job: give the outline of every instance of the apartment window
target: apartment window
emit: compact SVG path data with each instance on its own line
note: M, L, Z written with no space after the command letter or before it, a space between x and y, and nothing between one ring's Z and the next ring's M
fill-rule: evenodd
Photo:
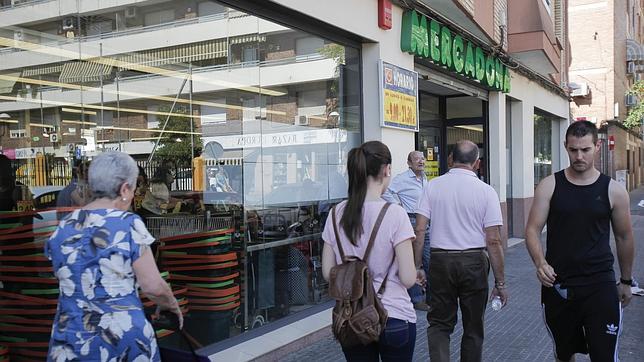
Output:
M245 45L242 50L242 62L250 62L257 61L258 59L258 50L256 46L252 45Z
M552 148L553 117L547 115L543 113L539 113L535 111L534 120L534 186L538 185L539 182L552 173L552 163L553 159Z
M314 115L322 116L324 115L326 102L326 89L309 90L303 91L297 93L297 97L298 115L316 116Z
M297 39L296 38L295 50L297 56L314 54L318 52L320 48L324 47L324 40L320 38L316 37L306 37Z
M18 129L16 130L10 130L10 138L21 138L25 137L26 131L25 129Z
M552 0L542 0L549 14L551 13L551 6Z
M113 30L113 23L115 23L111 20L102 20L98 21L90 22L87 27L87 35L91 36L93 35L97 35L112 32Z
M206 105L202 105L200 109L201 117L201 125L212 124L218 124L226 122L227 112L225 108L221 107ZM215 99L213 103L225 105L226 101L225 97L220 99Z
M217 3L210 1L206 1L204 2L200 2L198 5L198 14L200 17L205 16L217 14L226 12L226 7Z
M169 10L156 11L145 14L144 19L144 25L147 26L161 24L171 22L175 20L175 9L167 9Z

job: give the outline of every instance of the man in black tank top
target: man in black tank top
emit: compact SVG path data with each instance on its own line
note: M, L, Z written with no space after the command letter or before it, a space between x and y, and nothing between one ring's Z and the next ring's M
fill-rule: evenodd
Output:
M542 305L546 323L554 343L557 361L571 361L576 353L589 353L592 361L617 361L617 341L621 331L621 310L630 302L634 253L634 244L630 216L629 195L624 188L609 177L600 173L594 166L594 159L599 150L597 128L590 121L579 121L570 125L566 133L565 145L571 165L567 168L547 177L540 182L536 190L526 229L526 245L536 267L536 274L542 285ZM614 260L609 241L611 223L613 228L621 278L617 287L613 268ZM547 221L546 256L542 250L540 235Z

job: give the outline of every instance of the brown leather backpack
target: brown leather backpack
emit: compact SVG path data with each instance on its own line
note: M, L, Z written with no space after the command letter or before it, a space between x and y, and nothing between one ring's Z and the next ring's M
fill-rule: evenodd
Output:
M345 256L337 230L335 206L332 211L332 221L338 249L342 262L331 269L329 281L329 294L336 302L332 315L333 325L332 323L333 334L343 347L348 347L360 344L365 345L378 341L381 333L385 327L387 319L387 313L380 300L380 296L384 291L391 264L377 293L375 293L371 274L368 265L368 259L383 218L390 204L386 203L382 208L373 228L363 259L356 256Z

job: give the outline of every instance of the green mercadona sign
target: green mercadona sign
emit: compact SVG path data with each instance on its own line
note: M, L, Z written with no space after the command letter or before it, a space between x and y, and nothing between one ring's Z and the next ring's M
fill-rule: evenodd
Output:
M404 13L402 21L401 44L401 50L429 60L436 64L441 65L455 72L471 79L476 80L489 87L506 93L510 92L510 77L507 67L496 57L490 54L486 55L480 47L474 45L469 41L464 40L459 34L454 34L445 26L440 25L437 21L429 19L413 10L409 10Z

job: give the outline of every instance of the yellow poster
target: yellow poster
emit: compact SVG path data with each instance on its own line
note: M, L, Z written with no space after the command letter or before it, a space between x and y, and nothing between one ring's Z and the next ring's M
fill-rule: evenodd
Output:
M425 164L425 173L427 177L428 181L434 178L439 176L439 162L437 161L426 161Z
M381 62L381 82L380 86L382 106L381 117L381 122L382 126L414 131L418 131L418 75L416 72L407 70L385 62Z
M409 127L416 127L417 114L416 101L415 97L402 93L401 93L386 89L384 91L384 122L388 124L396 124Z

